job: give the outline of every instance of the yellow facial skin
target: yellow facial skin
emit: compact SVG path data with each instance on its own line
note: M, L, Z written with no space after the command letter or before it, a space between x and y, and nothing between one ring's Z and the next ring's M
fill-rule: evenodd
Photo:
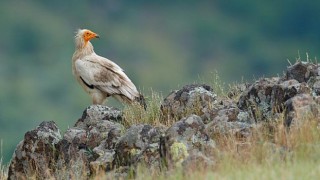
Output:
M94 38L99 38L99 35L89 30L85 31L83 34L83 38L85 41L86 42L87 42Z

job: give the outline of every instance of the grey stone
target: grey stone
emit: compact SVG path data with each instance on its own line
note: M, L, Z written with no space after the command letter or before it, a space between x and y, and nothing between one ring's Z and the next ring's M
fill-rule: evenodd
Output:
M29 179L27 178L33 176L39 179L45 179L51 177L53 172L53 166L52 162L54 162L57 153L55 147L55 146L61 139L60 132L56 125L53 121L48 122L42 122L36 129L29 131L25 134L24 140L19 143L14 153L10 164L9 169L8 179Z
M120 137L124 132L124 126L117 122L122 119L121 114L117 109L111 108L105 106L97 105L92 105L85 110L83 114L82 118L77 121L74 127L68 129L64 135L64 139L58 145L63 159L72 160L74 161L81 157L81 159L87 166L93 173L103 170L103 171L110 170L113 166L113 162L115 154L114 148L116 143Z
M257 81L250 86L247 91L244 92L240 97L238 103L238 107L242 110L251 112L256 122L261 120L270 119L272 115L272 108L271 104L273 87L279 84L280 80L280 78L264 78Z
M284 109L284 103L289 99L293 97L298 94L305 93L310 93L311 91L306 82L300 83L296 79L285 80L278 78L265 78L259 80L252 84L246 92L241 95L238 104L238 106L241 110L249 112L252 115L256 122L272 120L277 113L282 113Z
M201 115L215 103L216 103L216 99L217 95L215 94L210 86L206 85L186 85L180 90L173 91L172 93L167 96L161 106L162 113L163 113L166 118L175 118L179 119L186 116L187 115L194 114Z
M121 122L122 118L122 112L116 108L99 105L92 105L88 107L87 107L83 113L82 117L77 122L75 126L78 127L82 128L84 129L88 127L85 127L89 125L92 123L94 124L101 120L106 120L116 122Z
M160 143L161 145L160 150L161 154L166 160L168 166L174 166L172 167L181 166L189 158L191 154L197 153L201 153L209 159L213 158L212 153L215 148L215 143L205 132L205 126L200 117L196 115L191 115L175 123L167 130L165 134L162 138Z
M298 61L293 65L287 68L286 77L286 79L296 79L299 83L306 82L308 81L310 77L316 76L320 75L318 73L318 65L308 62L304 62Z
M250 136L252 128L254 125L248 123L236 121L236 122L221 121L215 122L217 121L213 121L206 125L206 129L205 130L210 137L217 137L221 136L232 135L239 138L246 138Z
M136 165L142 162L147 165L151 168L159 168L160 164L160 155L158 150L159 148L160 137L164 132L164 128L154 127L148 125L142 124L134 125L129 128L124 135L120 138L115 146L116 156L116 167L132 165Z
M292 124L298 126L305 122L306 120L314 118L320 120L319 117L320 108L319 104L316 103L311 95L307 94L299 94L286 101L285 104L286 109L284 118L285 122L284 122L287 127L292 126Z

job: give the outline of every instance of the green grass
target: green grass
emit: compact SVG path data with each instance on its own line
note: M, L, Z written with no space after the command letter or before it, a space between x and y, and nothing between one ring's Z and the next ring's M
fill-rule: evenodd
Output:
M151 91L151 96L146 98L147 107L146 111L141 105L137 104L134 104L129 106L125 106L124 110L123 108L123 112L124 118L123 125L127 128L134 124L148 124L156 126L164 123L162 121L160 109L162 99L163 99L162 95L153 91Z
M275 124L275 131L271 134L267 128L258 128L253 132L252 137L245 139L238 139L235 137L219 137L215 138L219 152L216 158L216 165L211 168L196 168L186 171L179 169L173 170L168 173L158 172L151 172L146 168L143 167L138 170L138 175L137 179L204 179L279 179L318 179L320 176L320 132L317 126L319 122L314 119L307 119L304 125L300 127L294 127L289 131L283 127L282 122Z
M306 116L300 126L294 126L289 129L283 126L283 117L273 121L267 121L264 125L255 127L250 137L244 139L233 136L219 136L211 137L216 141L217 147L217 152L213 158L216 164L212 167L203 167L199 166L186 170L179 168L167 170L169 171L152 170L142 165L138 167L136 179L148 179L153 180L158 179L162 180L197 179L290 179L318 179L320 176L320 142L319 119ZM138 105L124 107L124 126L128 127L133 124L144 123L159 126L159 125L170 126L173 122L164 121L160 109L160 105L163 98L159 93L153 92L147 100L148 107L146 111ZM73 164L69 169L62 164L57 173L52 176L55 178L62 177L66 178L68 177L86 179L83 169L84 165L80 161ZM114 172L106 173L102 172L95 175L92 179L113 179ZM0 161L0 179L7 179L7 166ZM221 91L220 94L226 94L222 88L218 87ZM36 177L30 177L32 180Z

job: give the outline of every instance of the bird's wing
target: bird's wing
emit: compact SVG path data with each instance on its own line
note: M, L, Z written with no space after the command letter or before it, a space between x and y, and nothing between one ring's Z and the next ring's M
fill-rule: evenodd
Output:
M92 86L110 95L123 95L132 100L139 96L139 94L135 86L118 65L111 61L103 57L99 56L95 54L92 54L79 59L75 62L75 67L77 72L82 79L87 85Z

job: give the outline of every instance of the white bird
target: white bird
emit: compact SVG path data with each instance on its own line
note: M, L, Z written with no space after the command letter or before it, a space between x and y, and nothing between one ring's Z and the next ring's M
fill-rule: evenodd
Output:
M126 103L132 104L134 102L139 102L142 106L146 107L145 104L144 97L138 92L136 87L119 66L110 60L106 58L100 56L95 53L92 45L89 41L94 38L99 38L99 35L89 30L85 29L80 29L76 32L75 41L75 51L72 58L72 68L73 74L77 80L86 92L91 96L93 104L103 104L107 98L107 97L112 96L121 102Z

